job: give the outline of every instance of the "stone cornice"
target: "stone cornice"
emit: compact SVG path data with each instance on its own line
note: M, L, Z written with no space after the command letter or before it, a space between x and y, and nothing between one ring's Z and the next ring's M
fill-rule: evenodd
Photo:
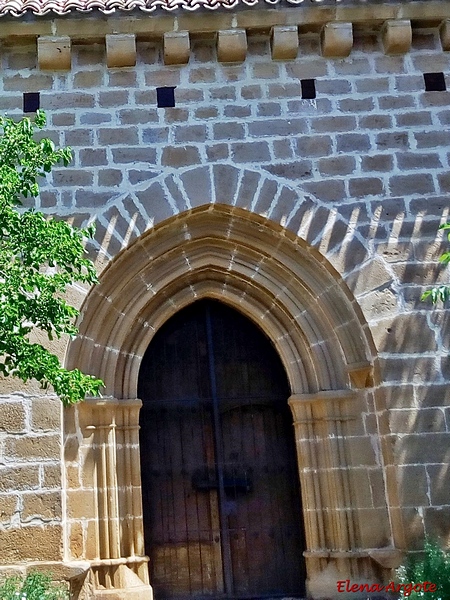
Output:
M253 35L270 35L272 60L291 60L296 59L303 34L320 33L320 54L327 58L342 58L351 55L355 31L360 31L363 26L380 35L385 55L405 54L411 48L414 27L439 26L443 50L450 50L450 2L420 1L411 4L348 6L315 6L279 9L256 9L243 11L168 15L122 14L107 16L99 13L81 18L77 15L53 18L28 16L25 21L6 19L0 29L0 43L15 44L20 39L37 42L38 62L40 69L66 71L71 69L71 49L73 44L103 42L106 47L106 63L108 68L131 67L136 64L136 42L153 40L163 44L163 57L165 65L182 65L189 61L191 41L203 36L216 41L218 62L237 63L245 61L247 50L247 38Z

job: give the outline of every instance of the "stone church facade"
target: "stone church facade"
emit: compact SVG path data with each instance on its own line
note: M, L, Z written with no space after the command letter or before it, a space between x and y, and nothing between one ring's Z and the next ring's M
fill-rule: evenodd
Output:
M147 449L139 432L144 406L154 399L140 397L139 380L143 358L153 339L179 313L199 301L215 300L240 313L264 333L281 362L289 390L282 399L295 434L294 457L301 495L297 506L304 547L293 559L309 597L338 597L337 580L387 583L406 552L419 552L426 534L448 545L450 537L449 452L449 341L445 310L419 301L425 287L448 280L438 258L446 244L437 228L448 219L450 120L450 2L430 0L371 2L212 2L12 1L1 2L1 111L16 117L39 106L47 112L47 134L57 145L71 145L75 161L67 168L55 169L42 188L36 207L81 225L96 222L96 235L87 248L98 268L100 283L90 290L74 285L69 298L81 309L79 338L52 344L66 366L101 376L107 385L103 396L63 410L58 399L34 386L3 379L0 390L0 573L46 568L70 582L73 598L151 599L153 585L146 512L153 487L142 493ZM211 542L169 542L158 560L166 571L167 594L155 592L155 597L225 597L296 595L289 586L278 594L270 587L233 589L239 570L236 551L211 536ZM222 494L203 483L198 496Z

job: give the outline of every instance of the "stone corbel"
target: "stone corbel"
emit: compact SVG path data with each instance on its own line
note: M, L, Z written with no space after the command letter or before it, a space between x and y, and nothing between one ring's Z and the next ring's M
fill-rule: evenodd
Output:
M450 19L447 19L442 22L439 30L440 32L440 37L442 48L445 51L450 51Z
M356 363L347 366L349 377L353 388L361 389L371 387L374 385L373 378L373 365L369 363Z
M321 31L321 48L322 56L330 58L341 58L349 56L353 46L353 28L352 23L340 22L332 22L324 25Z
M387 20L384 25L382 31L382 40L385 54L390 55L406 54L410 49L412 41L412 29L410 20Z
M106 46L106 55L107 67L110 68L131 67L136 65L136 38L135 34L109 34L105 36Z
M297 57L299 44L298 30L298 26L276 26L272 28L271 35L271 54L273 60L292 60Z
M219 62L228 63L233 63L242 62L245 60L247 51L247 35L245 29L236 29L232 30L220 30L217 34L217 57Z
M71 69L71 40L69 36L56 37L44 36L38 38L37 43L38 63L40 70L66 71Z
M188 31L179 31L175 32L165 32L163 39L163 56L165 65L180 65L188 63L190 55L190 40Z

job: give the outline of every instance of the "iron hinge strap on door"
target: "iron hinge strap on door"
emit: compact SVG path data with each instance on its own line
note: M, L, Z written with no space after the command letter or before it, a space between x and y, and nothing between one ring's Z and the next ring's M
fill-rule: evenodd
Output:
M213 404L214 441L216 460L217 479L218 485L219 513L222 541L222 556L225 593L232 594L233 590L232 563L230 540L226 510L225 512L226 492L224 482L224 455L221 440L221 427L216 380L214 358L214 348L212 330L212 322L209 304L206 308L206 326L208 357L208 364Z

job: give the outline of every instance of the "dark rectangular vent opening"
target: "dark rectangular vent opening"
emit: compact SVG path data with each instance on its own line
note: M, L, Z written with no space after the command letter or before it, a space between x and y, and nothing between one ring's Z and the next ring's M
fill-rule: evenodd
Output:
M302 99L315 99L316 97L315 80L313 79L303 79L305 80L301 80L301 85Z
M29 93L23 93L23 113L29 113L36 112L40 107L40 92L31 92Z
M156 88L157 96L157 107L175 107L175 102L174 93L175 87L162 87Z
M425 87L425 91L446 91L446 86L444 74L441 72L436 73L424 73Z

